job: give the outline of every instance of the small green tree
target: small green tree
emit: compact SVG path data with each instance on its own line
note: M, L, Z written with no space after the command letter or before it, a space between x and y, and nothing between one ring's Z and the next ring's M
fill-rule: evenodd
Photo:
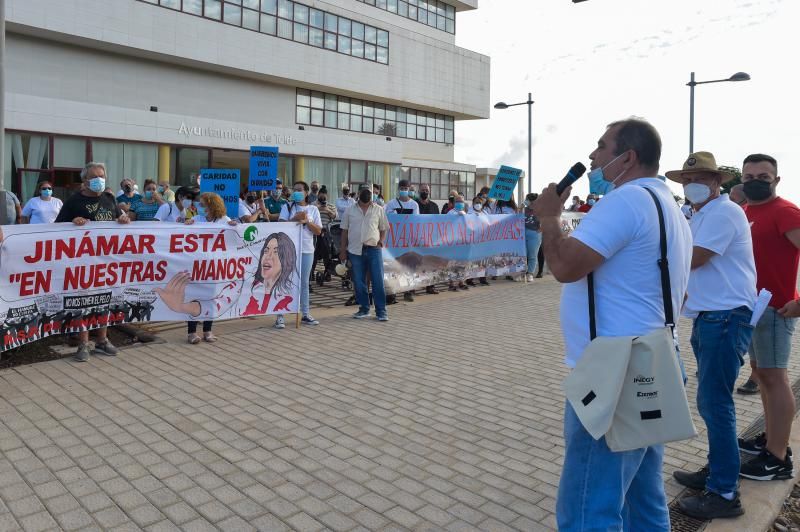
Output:
M731 188L736 185L741 183L741 171L739 168L732 166L719 166L718 169L720 170L734 175L734 179L733 179L721 185L721 193L729 193Z

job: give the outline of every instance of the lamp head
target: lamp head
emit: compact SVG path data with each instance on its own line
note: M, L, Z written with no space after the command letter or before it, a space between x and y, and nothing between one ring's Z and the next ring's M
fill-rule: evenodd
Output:
M509 106L504 102L499 102L494 105L495 110L496 109L507 109Z
M744 72L738 72L734 74L729 78L728 77L728 81L746 81L751 79L750 75Z

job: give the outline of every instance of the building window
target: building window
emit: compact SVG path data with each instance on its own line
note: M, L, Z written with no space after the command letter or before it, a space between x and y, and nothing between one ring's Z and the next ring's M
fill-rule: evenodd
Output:
M418 22L451 34L455 34L455 7L440 0L358 0L358 1Z
M409 179L412 184L419 190L420 184L428 184L430 188L431 199L438 200L447 200L451 191L455 190L464 196L466 202L470 204L476 193L475 186L475 172L467 171L454 171L443 169L439 169L408 167L402 167L402 173L403 177Z
M289 0L139 0L143 2L175 10L308 45L383 64L389 64L389 35L387 31L326 12Z
M303 89L297 89L296 104L296 124L362 132L389 137L405 138L453 145L454 131L454 118L450 116L356 99Z

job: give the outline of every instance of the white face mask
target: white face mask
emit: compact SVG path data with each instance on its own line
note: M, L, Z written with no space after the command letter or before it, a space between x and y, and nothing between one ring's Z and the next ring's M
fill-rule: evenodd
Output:
M690 183L684 186L684 194L690 203L695 204L702 204L707 201L711 194L711 190L707 185L699 183Z

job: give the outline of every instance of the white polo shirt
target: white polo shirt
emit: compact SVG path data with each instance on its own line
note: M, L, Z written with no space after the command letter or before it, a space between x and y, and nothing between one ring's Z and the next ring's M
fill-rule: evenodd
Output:
M320 214L318 208L314 205L309 204L302 206L292 201L291 203L283 204L281 210L279 217L279 221L288 221L299 212L306 212L307 220L317 226L321 227L322 225ZM309 229L307 225L304 225L302 233L302 254L313 254L315 250L314 243L314 235Z
M686 317L694 318L702 311L713 311L730 310L744 305L752 310L756 297L756 274L750 227L744 212L740 207L729 199L727 194L722 194L694 213L689 223L695 246L711 250L714 254L706 264L693 270L689 278L688 295L682 313Z
M660 257L660 242L657 210L652 198L643 187L647 187L656 193L664 212L673 307L676 320L687 288L691 263L692 247L691 231L670 190L660 179L654 177L637 179L624 184L607 195L590 210L569 237L580 241L604 257L604 261L594 272L597 336L634 336L648 334L664 326L665 322L660 273L657 263ZM566 349L566 364L573 368L590 342L587 279L583 278L577 282L565 284L562 291L560 316Z
M385 212L388 214L395 214L397 209L408 209L412 210L412 214L419 214L419 204L415 200L411 199L405 201L401 201L397 198L394 198L385 204Z
M376 246L380 240L380 231L387 231L389 226L386 214L382 207L373 202L369 206L366 213L360 208L362 207L358 204L351 206L346 212L341 221L341 229L348 231L348 241L347 245L349 253L360 256L364 245L371 246Z

